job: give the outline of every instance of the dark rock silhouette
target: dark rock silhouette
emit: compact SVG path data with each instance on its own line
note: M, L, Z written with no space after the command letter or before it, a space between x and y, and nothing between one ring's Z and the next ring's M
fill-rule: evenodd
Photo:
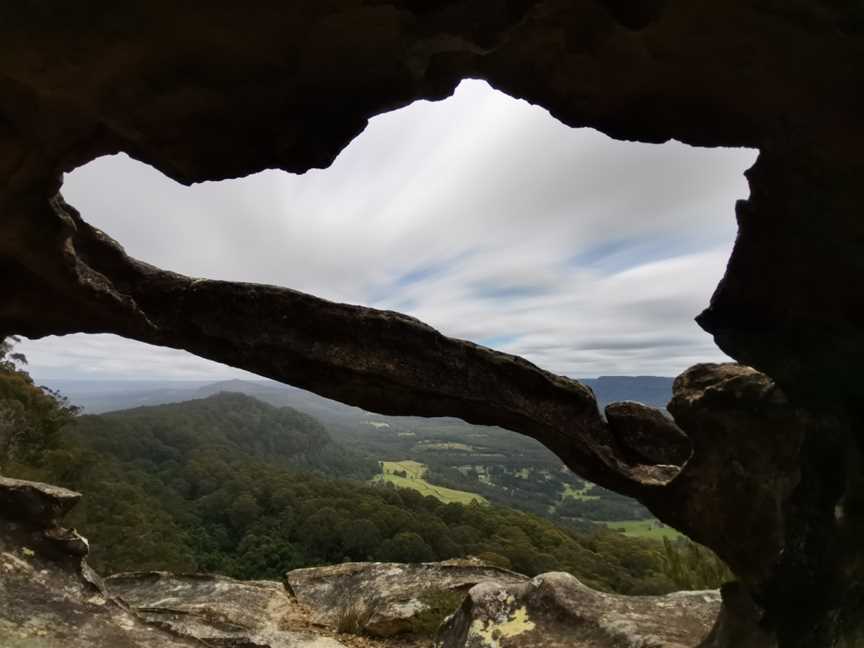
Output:
M584 477L642 500L663 519L710 546L729 561L760 613L759 624L784 647L861 642L864 612L861 434L864 344L861 185L864 170L861 87L864 83L864 16L858 3L819 1L650 2L527 0L488 3L342 0L296 6L260 1L232 7L156 1L75 6L17 3L0 10L5 55L0 62L0 337L16 333L32 337L77 332L110 332L195 353L385 414L454 415L473 422L501 425L539 439ZM124 151L183 183L241 176L271 167L297 172L327 166L373 115L421 99L443 99L465 77L483 78L504 92L540 104L568 126L591 126L617 138L659 143L672 138L694 145L756 147L761 155L748 174L752 195L736 207L740 232L724 278L698 321L730 356L765 373L705 368L684 375L669 409L695 449L684 469L629 450L601 419L590 390L519 359L445 336L404 315L333 303L284 288L191 279L130 259L109 237L88 225L60 196L62 173L103 154Z

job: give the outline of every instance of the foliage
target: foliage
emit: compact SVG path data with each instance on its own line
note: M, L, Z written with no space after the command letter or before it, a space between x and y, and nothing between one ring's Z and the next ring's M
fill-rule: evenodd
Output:
M673 528L665 525L655 519L649 519L647 520L626 520L610 522L606 523L606 526L611 529L625 534L631 537L643 538L661 541L666 537L673 541L682 537L681 533Z
M464 600L466 595L464 591L435 589L430 589L422 593L417 597L426 607L411 619L411 633L416 635L431 636L435 634L445 619L457 611Z
M608 521L621 521L645 519L650 519L651 515L642 505L630 498L595 485L590 491L592 498L565 498L558 507L556 513L563 518L577 518L601 522Z
M450 503L387 483L371 484L366 481L380 468L377 462L335 444L318 421L289 408L277 408L245 396L224 394L185 403L137 409L98 416L80 416L59 435L59 423L70 421L74 409L32 385L24 371L5 367L0 382L5 394L18 394L24 416L35 421L19 460L9 464L15 476L52 482L84 492L85 498L66 520L91 540L91 561L100 572L157 569L218 572L241 578L279 578L289 569L354 560L417 562L477 555L530 576L553 569L571 572L592 588L631 594L654 594L705 583L714 566L701 564L706 554L646 540L631 539L602 527L585 532L562 528L536 515L493 505ZM431 607L443 614L444 603ZM357 479L331 479L334 474Z
M27 362L23 355L13 352L15 337L0 341L0 473L9 470L13 465L31 462L56 443L61 429L73 420L78 410L61 395L49 389L36 386L27 372L19 367Z
M734 580L734 576L727 566L710 549L684 538L674 542L664 537L664 558L666 565L664 570L677 589L688 590L715 589L727 582Z
M364 600L359 600L347 595L337 613L336 628L337 632L341 634L348 634L361 635L365 634L367 625L375 613L378 603L376 599Z

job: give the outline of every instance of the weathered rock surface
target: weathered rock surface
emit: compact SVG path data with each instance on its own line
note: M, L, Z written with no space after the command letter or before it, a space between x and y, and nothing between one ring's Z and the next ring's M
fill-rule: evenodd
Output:
M435 644L440 648L691 648L699 644L709 633L720 609L720 595L718 591L681 592L664 596L631 597L606 594L591 590L568 573L553 572L540 575L524 583L509 585L493 582L482 583L471 589L461 608L444 623Z
M830 646L837 634L861 640L862 604L861 527L854 517L861 477L858 449L849 444L850 420L831 411L814 411L794 406L771 378L751 368L735 364L702 364L689 369L676 379L668 408L693 445L693 455L676 478L662 492L648 493L641 499L660 519L686 532L693 539L712 548L724 559L747 589L746 597L758 610L744 616L782 646ZM743 610L747 606L733 605L727 616Z
M54 527L80 500L80 493L52 485L21 480L0 476L0 511L3 517L9 520L18 520L32 526L48 529Z
M692 446L687 436L672 420L657 409L635 402L611 402L605 409L605 415L612 433L625 453L630 455L632 463L683 465L692 454Z
M835 645L839 634L857 641L864 622L862 428L864 329L862 182L864 169L861 89L864 85L864 10L852 0L744 0L623 2L619 0L505 0L497 1L339 0L288 4L262 0L232 5L155 1L127 3L9 3L0 10L4 54L0 68L0 336L106 332L186 350L373 410L393 414L450 415L516 430L541 440L583 477L644 500L666 520L706 543L729 560L788 646ZM695 145L758 147L761 156L748 174L752 194L735 208L740 228L726 274L699 321L729 355L772 376L787 397L783 404L747 396L717 400L709 393L671 412L694 446L686 476L673 464L651 464L641 447L634 464L633 436L614 435L602 421L588 389L515 358L443 336L410 317L325 301L277 287L194 280L133 261L104 234L90 227L59 196L63 172L101 155L124 151L182 182L235 177L274 167L296 172L328 165L373 115L419 100L443 98L465 77L484 78L500 90L543 106L567 125L594 127L614 137L658 143L673 138ZM722 417L742 423L749 432L736 435Z
M199 574L176 575L164 572L139 572L114 575L104 580L107 589L130 606L146 620L179 636L200 639L208 645L229 646L257 646L269 648L339 648L343 645L337 640L307 632L300 632L290 629L302 614L281 583L266 581L239 581L223 576Z
M764 611L753 600L749 591L740 582L725 583L721 588L722 604L720 613L711 632L698 648L777 648L777 637L773 628L762 622Z
M626 3L615 0L517 0L488 3L348 0L292 6L257 0L238 9L156 1L131 5L104 3L77 14L61 6L17 6L0 14L7 55L0 63L0 170L4 237L0 237L0 269L16 279L0 308L0 334L17 331L33 336L74 331L108 330L137 338L175 304L142 303L122 267L92 268L86 243L68 245L75 228L52 207L63 172L98 156L124 151L184 183L245 175L270 167L296 172L328 165L373 116L420 99L443 99L462 78L484 78L500 90L540 105L569 126L592 126L614 137L651 142L675 139L696 145L760 147L761 157L750 174L751 196L737 206L741 230L727 274L701 321L729 354L778 378L789 393L850 396L864 391L852 378L864 355L860 319L864 296L842 289L862 276L858 253L862 137L860 88L864 79L864 16L858 2L746 0L707 3L697 11L685 0ZM166 332L162 343L185 347L198 331L180 328ZM219 359L219 344L200 344L197 352Z
M527 577L507 570L463 561L446 561L437 563L411 564L389 563L345 563L333 566L293 570L286 575L286 585L300 603L309 609L314 620L325 625L335 626L346 611L355 610L362 617L362 627L371 635L390 636L410 631L412 619L429 606L422 600L424 593L440 591L466 591L478 583L489 580L507 584L525 582Z
M74 532L53 525L58 513L67 510L78 497L77 493L40 483L1 479L0 484L0 634L0 645L4 648L185 648L200 646L199 642L159 631L144 622L107 594L100 580L84 562L81 549L86 553L86 543ZM35 515L31 520L21 515L23 511L33 511ZM14 512L14 518L7 517L7 512Z
M286 626L295 619L296 604L279 583L256 582L246 583L215 576L175 576L153 573L113 577L110 591L86 563L87 543L76 532L57 526L58 519L78 500L80 494L45 484L0 477L0 648L233 648L342 648L340 641L313 633L292 631ZM119 592L133 609L114 596Z

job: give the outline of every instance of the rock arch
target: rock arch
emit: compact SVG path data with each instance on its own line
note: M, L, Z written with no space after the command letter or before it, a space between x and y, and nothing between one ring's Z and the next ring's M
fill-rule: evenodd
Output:
M328 2L173 3L157 1L66 6L27 4L0 9L5 55L0 63L0 272L3 279L0 334L44 335L77 332L109 332L194 352L385 413L459 415L469 421L499 424L537 437L589 479L639 497L660 515L718 550L737 569L744 595L762 608L762 628L783 647L861 641L862 584L861 381L857 369L864 354L863 222L860 215L864 14L856 2L745 0L723 2L582 0L335 0ZM416 320L393 313L336 304L276 287L192 280L131 259L109 238L89 225L59 194L62 173L101 155L123 151L183 183L237 177L271 167L296 172L327 166L373 115L424 98L441 99L466 77L484 78L503 92L543 105L568 126L591 126L619 139L759 148L760 157L748 175L752 197L737 204L739 236L725 277L698 321L728 354L774 378L738 367L697 367L681 376L671 409L695 447L686 467L635 462L612 427L602 422L589 390L513 357L442 336Z

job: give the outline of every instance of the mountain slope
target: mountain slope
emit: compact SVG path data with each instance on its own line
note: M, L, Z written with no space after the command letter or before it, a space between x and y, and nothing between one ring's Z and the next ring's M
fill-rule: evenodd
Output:
M186 401L209 396L221 392L236 392L254 396L272 404L290 406L313 415L325 422L362 413L362 409L343 404L301 389L266 380L186 381L116 381L64 380L47 380L52 389L58 389L87 412L96 414L135 407ZM603 376L596 378L578 379L593 390L601 409L610 402L621 400L633 400L657 407L665 407L671 397L673 378L653 376ZM384 417L400 419L413 417Z
M526 574L564 570L601 589L632 593L657 593L674 589L663 546L653 541L634 540L600 527L585 533L559 527L540 517L493 505L446 503L416 492L366 481L378 465L333 442L318 422L289 408L277 408L243 395L222 393L205 399L80 418L77 425L64 429L59 439L28 463L15 466L14 477L52 482L84 493L83 503L66 518L91 541L90 561L102 572L146 570L209 571L244 578L274 578L293 568L350 561L423 562L473 555ZM333 479L354 474L359 480Z
M125 390L101 393L97 383L54 385L71 388L70 395L81 394L86 398L75 403L110 407L114 404L200 399L223 391L243 393L276 406L289 406L313 416L320 421L338 444L383 461L415 461L428 467L427 480L439 487L475 493L495 503L531 512L570 524L583 525L583 520L624 522L650 519L648 511L635 501L603 489L585 490L592 488L567 469L555 455L534 439L500 428L475 426L453 418L398 417L375 414L321 397L313 393L270 381L229 380L210 384L188 383L166 384L161 390L148 383L149 390L136 393ZM673 378L649 376L613 376L583 380L594 391L601 409L613 400L636 400L663 408L671 397Z
M239 457L255 459L288 467L304 467L342 474L349 477L366 478L376 465L357 454L337 446L322 425L312 417L288 407L278 408L243 394L222 392L210 397L174 404L144 407L101 415L80 417L73 432L82 444L126 462L146 460L158 465L168 460L188 461L192 454L214 449Z

